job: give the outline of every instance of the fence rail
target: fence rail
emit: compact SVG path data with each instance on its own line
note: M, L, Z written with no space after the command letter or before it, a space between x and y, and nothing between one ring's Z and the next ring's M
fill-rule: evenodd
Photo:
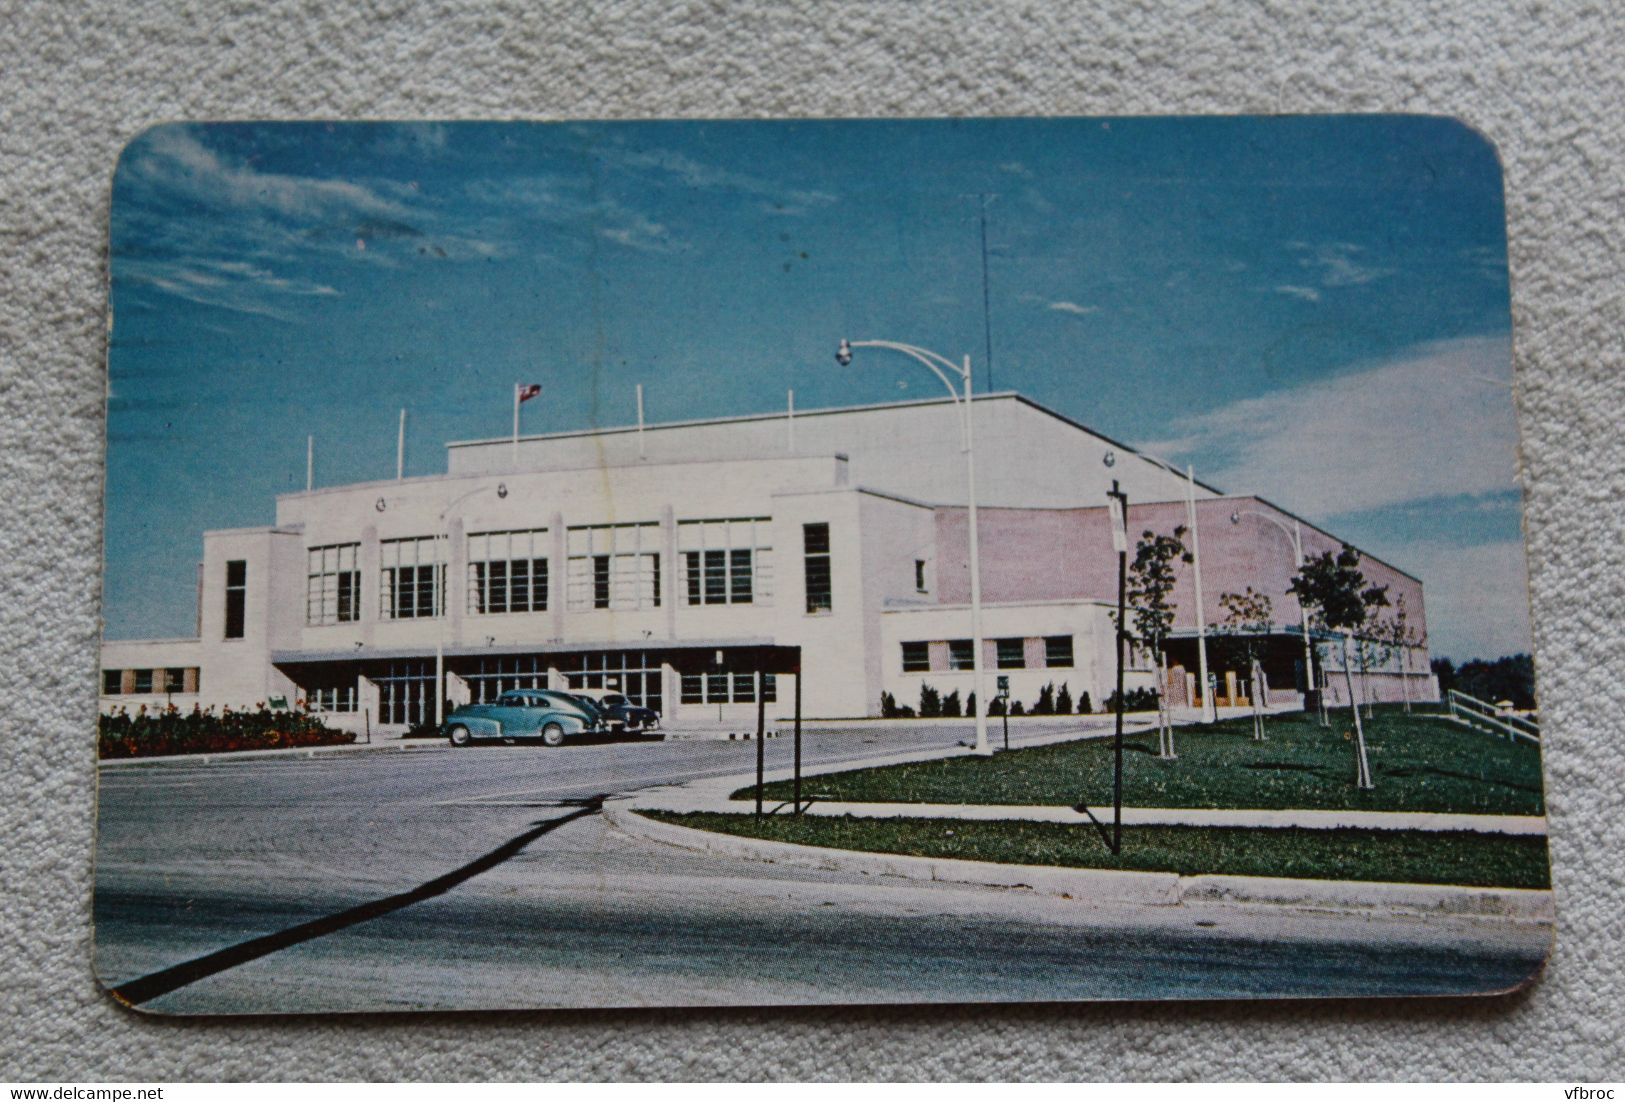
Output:
M1503 713L1493 705L1452 688L1446 695L1450 718L1465 725L1507 737L1511 742L1521 738L1540 744L1540 731L1537 723L1523 716Z

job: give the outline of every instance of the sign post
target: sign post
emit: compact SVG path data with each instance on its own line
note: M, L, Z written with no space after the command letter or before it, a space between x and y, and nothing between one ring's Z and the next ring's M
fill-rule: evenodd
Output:
M998 694L1002 704L1003 732L1004 750L1009 751L1009 728L1008 724L1009 712L1009 675L999 675L997 679Z

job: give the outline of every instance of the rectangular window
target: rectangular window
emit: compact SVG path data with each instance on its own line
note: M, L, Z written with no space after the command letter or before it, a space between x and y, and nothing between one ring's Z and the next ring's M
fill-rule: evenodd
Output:
M996 641L996 647L997 669L1025 669L1025 653L1024 640L1020 638L1001 638Z
M826 522L803 525L806 610L809 614L832 611L832 583L829 526Z
M150 669L136 669L134 673L134 683L133 692L139 694L151 694L154 690L154 671Z
M601 609L625 610L660 607L660 525L654 522L643 523L573 527L567 530L566 606L572 610Z
M359 543L349 543L314 547L307 549L307 597L306 620L308 625L324 625L359 621L360 570L358 565Z
M966 639L948 641L949 655L949 670L970 670L974 668L972 640Z
M231 560L226 563L226 575L224 621L224 639L244 638L246 598L246 560Z
M180 693L185 692L185 670L181 668L168 668L163 671L163 692L168 693Z
M105 669L102 674L102 695L119 695L122 690L122 671L117 669Z
M902 672L924 672L930 670L929 649L929 644L925 642L905 642L901 644L902 654Z
M441 593L444 577L444 565L439 562L439 541L432 536L380 541L380 610L383 619L419 619L440 616L442 609Z
M926 571L926 561L916 559L914 563L915 586L917 591L922 593L927 592Z
M682 573L678 581L687 606L718 604L771 604L771 550L770 517L709 520L681 520L677 526L679 561Z
M546 529L469 534L467 611L474 615L546 611L548 607L548 561L544 554Z
M680 700L684 704L755 703L755 672L735 672L731 673L685 674L681 677ZM764 672L761 677L763 703L776 703L776 676Z
M384 674L373 678L379 689L380 723L400 725L420 725L432 720L434 716L434 690L435 678L433 659L391 662Z
M1044 640L1045 646L1046 666L1051 668L1064 667L1074 667L1073 637L1070 635L1046 636Z
M355 713L357 709L357 686L353 682L342 685L331 685L314 687L308 690L306 700L311 711L333 713Z

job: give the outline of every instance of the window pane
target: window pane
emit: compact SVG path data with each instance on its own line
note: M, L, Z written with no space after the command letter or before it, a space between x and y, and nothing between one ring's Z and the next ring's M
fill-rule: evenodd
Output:
M999 669L1020 669L1025 668L1025 651L1024 640L1020 638L1004 638L996 641L997 665Z
M950 669L959 670L967 670L974 667L972 640L949 640L948 644L949 648L949 663Z
M118 695L122 689L122 671L115 669L103 670L102 681L102 695Z
M923 672L929 670L929 644L925 642L906 642L901 644L902 652L902 668L904 672Z
M830 550L829 541L829 525L825 523L804 525L804 549L806 554L828 554Z
M1074 667L1073 639L1071 635L1045 637L1046 663L1047 667Z
M734 673L733 678L733 701L739 703L753 703L755 699L755 675L751 673Z
M747 549L734 549L729 552L730 578L730 587L729 598L732 603L751 603L753 594L752 577L752 551Z

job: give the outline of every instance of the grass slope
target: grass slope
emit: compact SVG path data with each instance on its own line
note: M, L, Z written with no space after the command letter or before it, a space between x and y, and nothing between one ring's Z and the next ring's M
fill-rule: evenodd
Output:
M1113 857L1094 827L1012 821L985 822L776 815L760 819L740 814L647 812L651 817L684 826L776 841L853 850L1036 865L1165 872L1526 888L1550 887L1545 837L1399 831L1170 827L1125 827L1122 855Z
M1332 712L1332 728L1322 729L1312 717L1292 713L1268 718L1266 742L1252 742L1248 718L1176 729L1177 760L1157 759L1154 735L1133 736L1125 743L1124 804L1141 807L1364 810L1543 815L1539 748L1523 740L1516 743L1461 727L1445 719L1380 707L1365 727L1375 790L1355 789L1352 725L1347 709ZM803 795L828 801L1060 805L1111 804L1113 755L1110 739L1094 739L1012 751L985 758L971 756L805 777ZM788 781L767 786L770 799L791 799ZM745 788L735 798L748 798L755 789Z

